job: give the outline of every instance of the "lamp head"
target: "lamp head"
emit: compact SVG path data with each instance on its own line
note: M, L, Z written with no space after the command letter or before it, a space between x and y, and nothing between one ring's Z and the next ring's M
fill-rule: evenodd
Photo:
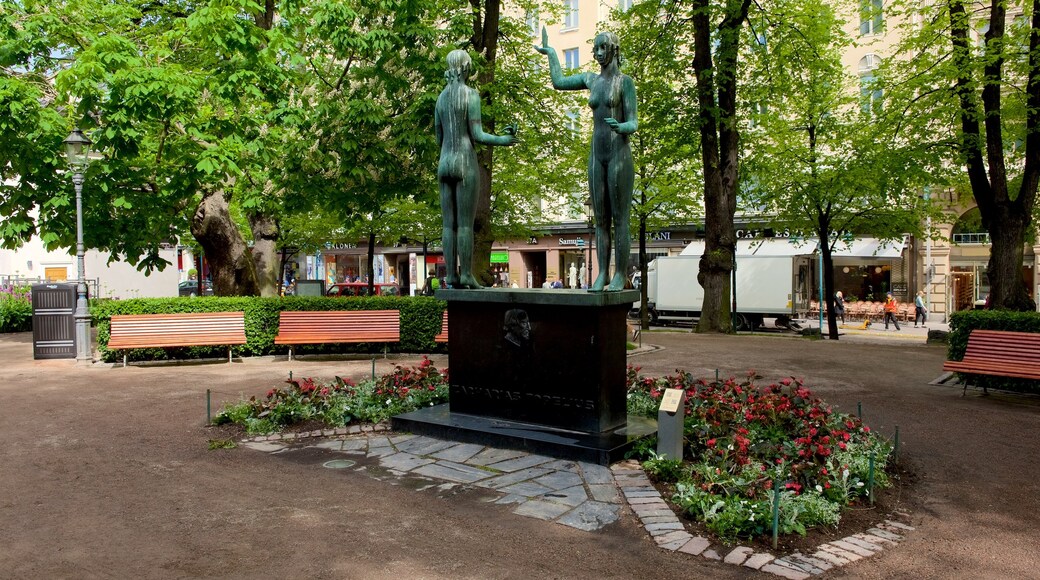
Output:
M74 170L81 171L89 164L89 158L90 148L92 141L84 135L80 129L76 127L64 141L67 162Z

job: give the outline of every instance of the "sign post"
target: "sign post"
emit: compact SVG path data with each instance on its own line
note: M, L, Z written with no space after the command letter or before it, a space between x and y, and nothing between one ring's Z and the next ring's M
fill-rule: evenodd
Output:
M685 391L681 389L666 389L658 412L658 440L657 453L660 458L681 460L683 456L683 444L685 409Z

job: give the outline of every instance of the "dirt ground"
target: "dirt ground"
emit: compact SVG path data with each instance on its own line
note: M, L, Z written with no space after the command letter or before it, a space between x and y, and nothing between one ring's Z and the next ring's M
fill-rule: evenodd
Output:
M177 578L181 577L404 578L711 578L768 577L758 572L657 549L629 511L621 522L594 534L511 514L506 506L490 505L482 489L448 494L407 489L357 473L292 462L248 449L207 450L213 431L205 427L205 390L214 390L214 404L268 391L289 376L366 376L372 361L288 361L268 358L194 365L75 368L73 361L32 361L30 334L0 335L0 357L7 377L0 389L0 578ZM643 341L663 348L630 358L645 374L660 375L683 369L707 376L742 375L752 368L770 380L797 375L822 398L852 413L861 404L866 422L886 434L900 426L902 456L918 477L914 495L900 501L916 528L900 546L831 573L827 577L880 578L1040 578L1040 464L1036 450L1040 437L1040 398L997 394L986 397L928 383L940 374L944 348L896 340L813 341L781 336L701 336L684 333L647 332ZM418 356L376 361L381 374L395 363L414 364Z

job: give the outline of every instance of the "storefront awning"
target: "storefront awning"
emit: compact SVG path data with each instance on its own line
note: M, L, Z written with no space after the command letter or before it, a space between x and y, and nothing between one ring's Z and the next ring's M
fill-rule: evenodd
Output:
M817 238L771 238L762 240L738 240L736 250L738 256L793 256L814 254L817 249ZM836 258L858 258L890 260L901 258L906 242L906 238L886 241L871 237L857 237L849 242L841 241L837 242L832 255ZM695 240L683 249L680 255L698 256L703 254L705 245L704 240Z

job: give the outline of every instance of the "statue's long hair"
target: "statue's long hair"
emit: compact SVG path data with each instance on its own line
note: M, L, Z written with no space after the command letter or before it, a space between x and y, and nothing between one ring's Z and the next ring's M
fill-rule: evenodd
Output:
M445 77L448 83L457 82L465 82L469 76L472 66L471 56L465 50L457 49L450 52L446 58L447 64L447 69L445 73Z

